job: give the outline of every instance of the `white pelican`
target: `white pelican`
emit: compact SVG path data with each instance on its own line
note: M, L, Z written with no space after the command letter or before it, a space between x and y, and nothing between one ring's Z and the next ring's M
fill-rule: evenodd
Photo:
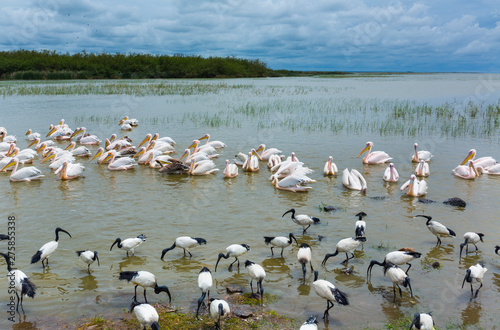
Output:
M64 125L57 125L52 128L46 136L47 137L49 137L54 140L69 140L74 132L74 131L69 128L68 125L62 124Z
M414 329L419 330L434 330L434 322L430 312L428 313L418 313L418 312L414 314L414 318L410 326L410 330Z
M205 135L198 139L200 141L206 139L206 141L205 145L209 145L216 149L218 149L226 147L226 144L220 141L210 141L210 134L205 134Z
M162 292L166 292L169 297L169 304L171 301L171 296L169 290L167 286L158 286L157 281L155 275L149 272L145 271L124 271L119 273L119 280L126 280L135 284L135 291L134 300L138 299L137 298L137 287L140 286L144 288L144 299L147 304L146 288L153 288L155 293L158 294Z
M73 156L78 157L86 157L91 156L91 151L90 153L89 149L84 146L81 146L75 149L76 144L77 143L73 141L63 150L66 150L71 152Z
M86 134L86 128L84 127L80 127L75 130L75 131L71 136L71 138L78 135L78 134L82 134L82 136L76 139L78 140L81 145L97 145L102 141L95 135Z
M116 150L110 150L105 158L103 162L105 162L109 159L111 160L110 161L108 165L108 169L111 170L128 170L133 168L137 164L133 158L129 157L123 157L115 159L116 155Z
M14 148L14 146L16 145L12 144L12 150L9 150L2 159L1 157L0 160L0 170L1 168L0 173L1 171L5 172L8 171L12 171L13 168L12 167L8 167L4 168L15 156L18 148Z
M43 245L33 256L31 260L31 264L37 263L37 262L41 260L42 262L42 267L48 266L48 259L56 250L58 246L59 234L61 231L65 233L70 237L72 237L69 232L59 227L58 226L55 230L55 236L56 236L54 241L51 241ZM46 264L44 264L44 261L46 261Z
M324 266L329 258L337 255L342 252L346 254L346 259L340 263L346 263L351 259L355 257L353 253L351 252L353 251L358 247L361 242L365 242L367 238L363 237L356 237L354 238L346 238L341 240L337 243L335 252L332 254L326 254L322 262L323 267ZM348 255L348 251L352 255L350 258Z
M30 128L25 135L26 135L28 140L30 141L34 141L38 138L42 138L41 137L40 133L36 132L32 132L32 131Z
M481 167L482 166L477 166L476 168L479 172L484 173L490 175L500 175L500 164L496 164L498 165L489 166L487 170Z
M395 167L393 163L391 163L388 165L390 166L385 169L383 177L383 180L387 182L398 182L399 178L399 174Z
M81 258L83 262L87 264L88 266L88 274L91 274L90 269L90 265L96 261L97 259L98 265L99 267L100 265L100 260L99 262L98 252L96 251L93 252L89 250L84 250L80 251L76 251L77 256Z
M269 169L273 172L276 172L283 171L282 168L288 168L289 165L290 167L290 163L299 162L299 161L294 152L293 153L292 151L291 156L287 157L287 159L281 162L274 166Z
M18 269L12 269L11 260L10 256L4 253L0 253L0 255L4 257L6 261L8 273L7 278L10 283L10 287L14 286L17 299L17 304L16 311L20 310L19 309L19 303L24 313L23 302L23 298L25 295L29 297L34 298L36 291L36 287L30 280L25 273Z
M148 325L153 330L161 330L158 322L159 316L155 308L149 304L145 303L138 303L137 301L133 301L131 308L131 312L134 312L139 323L144 330Z
M466 272L466 273L462 286L462 290L466 280L469 284L470 282L471 290L471 296L477 297L478 293L478 292L483 285L482 280L484 276L484 274L488 269L485 267L480 263L477 264L469 267L469 268ZM476 291L475 296L473 293L473 289L472 282L475 281L480 283L479 287Z
M83 172L85 168L84 166L79 163L75 164L69 163L65 160L63 163L55 172L56 175L59 174L58 178L60 179L58 180L71 180L80 177Z
M311 216L300 214L302 215L296 215L296 212L294 208L292 208L284 213L282 216L283 218L286 214L291 213L291 218L293 222L303 227L303 234L305 234L307 230L311 225L315 223L319 223L321 221L319 218L315 217L309 217Z
M119 125L126 124L130 125L131 126L138 126L139 123L138 120L133 118L128 118L130 117L126 116L122 119L121 118Z
M0 151L0 159L2 159L6 157L11 157L15 152L16 144L9 144L9 148L5 151ZM19 148L16 150L19 151Z
M338 171L337 167L335 163L333 163L333 157L331 156L329 156L329 160L325 163L324 167L323 172L325 176L336 175Z
M24 149L20 151L19 148L15 147L13 152L12 154L17 158L21 164L29 164L33 163L33 161L37 154L35 150L31 149Z
M252 293L251 297L255 297L257 293L258 294L260 294L261 306L263 302L264 292L262 285L262 282L266 276L266 273L264 269L261 265L255 263L249 260L245 260L245 266L251 278L250 284ZM256 280L257 284L257 292L254 294L252 282L254 281L252 280Z
M102 164L106 158L108 154L108 151L104 151L104 148L100 147L99 147L97 151L94 155L90 160L91 161L97 158L97 162L98 164Z
M258 148L255 150L258 152L260 152L260 156L261 160L267 161L269 160L271 156L276 155L281 158L282 151L276 148L270 148L266 150L266 145L264 144L260 144Z
M358 190L364 192L362 193L366 193L367 188L367 184L366 181L359 171L355 169L353 169L349 172L350 171L346 168L343 172L342 179L342 184L347 188L351 190Z
M417 197L425 195L427 192L427 185L426 181L423 180L419 181L416 177L416 176L412 174L409 180L402 185L400 189L402 191L406 190L406 195L409 196Z
M251 249L250 248L247 244L232 244L226 248L226 255L222 254L224 253L219 253L217 263L216 261L215 271L215 273L219 262L221 258L227 259L230 257L235 257L235 259L230 265L228 269L230 272L232 268L232 267L235 262L238 262L238 270L240 266L240 263L238 257L244 254Z
M238 169L236 165L234 164L230 164L228 159L225 162L224 177L227 178L232 178L238 176Z
M16 143L17 141L16 137L12 135L7 135L7 131L4 127L0 127L0 142L12 143Z
M374 142L368 141L365 148L361 151L357 157L357 158L362 155L365 151L367 151L367 155L363 158L362 162L365 164L381 164L386 162L392 159L388 154L383 151L377 151L371 152L372 147Z
M389 263L397 265L401 265L406 264L409 266L405 273L407 274L410 269L412 265L408 262L421 257L421 253L417 252L411 249L413 251L408 251L407 252L408 248L404 249L401 249L397 251L394 251L387 253L382 263L375 260L372 260L367 270L367 277L371 277L371 270L375 264L384 267Z
M400 285L403 285L405 288L409 286L411 297L413 297L412 290L410 282L410 278L403 270L392 263L387 263L384 267L384 274L391 280L393 284L394 300L396 299L396 286L398 287L401 298L402 296L402 291Z
M325 280L318 280L318 271L314 271L314 281L312 285L316 294L327 301L327 306L322 319L326 319L329 314L329 310L334 306L334 300L339 304L344 305L349 305L348 299L346 294L342 292L337 288L330 282Z
M161 141L155 140L153 141L151 141L146 148L147 151L152 150L160 151L165 154L175 152L175 148L169 143Z
M417 163L418 163L421 161L429 162L433 156L430 151L423 151L425 150L418 151L418 144L416 143L414 143L414 153L411 157L411 161Z
M287 247L293 243L292 239L295 240L295 241L298 246L298 243L293 233L289 233L289 237L288 238L283 236L273 237L264 236L265 244L267 245L271 244L272 246L271 248L272 256L274 256L274 252L273 251L274 247L281 247L281 257L283 257L283 252L285 247Z
M188 173L192 175L207 175L212 174L218 171L215 164L211 160L207 160L201 161L198 163L193 159L189 168Z
M230 312L230 308L228 304L225 300L217 299L213 299L210 303L210 312L211 316L214 320L218 320L215 323L215 329L221 329L220 325L221 319L227 317Z
M161 260L163 260L165 254L169 251L177 247L183 248L184 252L184 256L186 255L186 251L188 252L190 257L192 257L192 255L189 249L198 245L206 244L207 242L205 239L201 238L195 238L187 236L182 236L176 238L172 246L168 248L163 249L162 251Z
M55 151L52 151L40 162L43 163L49 159L54 158L49 166L51 170L55 171L61 167L64 162L67 162L71 164L74 164L76 160L72 155L71 153L60 153L57 157Z
M318 325L318 322L316 316L310 316L302 325L299 330L317 330L318 328L317 323Z
M497 161L493 158L489 156L483 157L476 159L475 158L476 154L476 150L472 148L469 152L468 156L465 158L461 164L462 165L466 164L469 160L473 161L475 166L479 166L486 170L490 167L496 165Z
M129 250L134 256L134 249L140 245L145 241L146 241L146 237L143 233L134 238L128 238L122 241L119 237L114 242L110 248L110 252L116 243L118 248L128 251L127 252L127 257L129 254Z
M305 243L302 243L299 249L297 254L297 258L299 262L302 266L303 276L303 283L305 284L306 269L306 265L309 263L311 270L311 272L315 272L314 271L312 264L312 253L311 249L309 245Z
M476 166L472 160L468 160L468 165L460 165L458 166L452 171L454 175L463 179L474 179L479 176L479 172L476 168Z
M188 149L193 148L193 154L197 153L198 152L203 152L210 156L211 158L216 157L218 156L217 152L215 148L209 145L204 145L200 146L200 141L198 140L193 140L193 142L188 148Z
M139 165L145 165L151 160L150 157L152 155L153 159L163 154L161 151L157 150L152 150L146 151L146 147L140 147L138 151L131 158L135 158L139 157L137 161Z
M242 166L243 171L254 172L258 171L259 169L259 161L260 157L257 153L255 149L253 149L249 152L246 160Z
M454 231L440 223L434 220L433 221L431 216L421 215L416 215L416 217L423 217L427 219L426 225L430 232L436 236L437 238L437 244L435 245L441 245L441 241L440 237L456 237L456 235Z
M109 141L111 140L106 139L105 142L105 149L109 151L114 149L119 150L125 148L131 147L131 143L128 141L124 139L119 139L112 142Z
M10 149L13 144L6 142L0 142L0 152L5 153L3 152L7 152Z
M282 161L280 156L275 154L270 156L268 162L268 168L272 168L280 164Z
M24 167L18 170L19 160L14 156L0 171L1 172L7 168L11 166L15 166L14 167L10 176L10 181L13 182L21 181L25 181L29 182L33 180L37 180L44 176L40 170L33 166L29 167Z
M416 176L424 177L428 177L430 175L430 171L429 164L423 160L421 160L417 166L415 172Z
M198 278L198 286L202 292L201 296L198 300L198 305L197 309L196 318L198 318L199 310L202 304L205 305L204 302L205 297L208 292L208 301L210 301L210 290L213 284L213 281L212 276L210 271L207 267L203 267L200 272Z
M466 247L466 255L468 252L468 245L471 244L475 246L475 251L478 251L478 247L477 247L476 243L480 242L484 242L483 239L484 234L482 233L471 232L467 232L463 235L464 239L464 243L460 243L460 253L459 257L461 258L462 251L464 246Z
M28 146L28 148L34 145L35 145L35 150L37 150L38 154L41 150L42 146L42 144L44 144L43 148L47 147L51 147L55 145L55 142L51 140L47 140L42 142L40 138L35 138Z
M192 154L190 149L185 149L184 153L179 158L179 160L182 160L185 156L186 158L186 159L185 163L189 165L194 161L199 162L205 160L210 160L211 158L206 153L200 152Z

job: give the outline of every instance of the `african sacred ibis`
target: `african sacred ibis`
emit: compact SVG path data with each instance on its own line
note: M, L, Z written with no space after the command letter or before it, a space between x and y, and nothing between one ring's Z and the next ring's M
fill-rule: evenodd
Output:
M227 317L230 312L230 309L228 304L225 300L217 299L212 299L210 303L210 313L213 319L216 320L215 327L216 329L220 329L220 324L221 318L223 318Z
M315 217L311 217L307 215L295 215L296 212L294 208L292 208L284 213L282 216L283 218L286 214L291 213L291 217L292 221L299 225L303 226L303 234L305 234L307 229L313 224L315 223L319 223L320 219Z
M432 216L420 215L416 215L416 217L423 217L427 219L426 225L430 232L436 236L437 238L437 245L441 245L441 241L440 237L456 237L456 235L454 231L440 223L436 221L432 220Z
M303 324L300 328L299 330L317 330L318 328L318 322L316 317L314 316L310 316Z
M90 266L96 259L98 263L98 266L100 266L100 262L98 256L98 252L96 251L93 252L89 250L83 250L81 251L76 251L77 256L79 256L82 260L82 261L88 265L88 274L90 274Z
M303 281L305 284L306 266L308 262L310 264L311 272L315 272L314 271L312 264L312 253L311 249L309 245L305 243L302 243L298 251L297 256L299 263L301 263L302 267L303 275Z
M128 238L122 241L120 238L117 238L110 248L110 252L116 243L118 247L119 248L127 251L127 257L129 254L129 250L134 256L134 249L140 245L146 240L146 236L142 234L134 238Z
M411 265L409 262L416 258L421 258L421 253L413 251L404 251L398 250L400 251L394 251L387 253L385 257L383 262L381 263L375 260L372 260L367 270L367 277L370 277L372 268L375 264L384 267L389 263L397 265L401 265L405 264L409 265L409 266L405 273L407 274L411 267Z
M484 242L483 239L484 233L467 232L463 236L465 240L464 243L460 244L460 259L464 245L466 248L466 255L468 252L468 245L471 244L475 246L476 250L477 251L478 251L478 247L477 247L476 243L480 242L478 241Z
M432 317L431 312L427 313L416 313L414 314L414 318L410 326L409 330L413 329L424 330L434 330L434 322Z
M500 254L499 254L500 246L496 245L498 246L495 246L495 252L497 255L500 255Z
M8 282L14 281L14 286L16 291L17 301L16 311L18 311L20 305L24 313L23 302L23 298L25 295L29 297L34 298L36 291L36 287L25 274L25 273L18 269L12 269L11 264L11 259L9 255L4 253L0 253L0 255L4 257L6 261L7 265L8 274L7 276ZM21 296L18 296L20 292Z
M283 257L283 250L291 244L292 244L292 239L295 240L295 241L298 246L298 243L293 233L289 233L289 238L281 236L276 237L272 237L264 236L265 244L267 245L271 244L272 246L271 248L272 256L274 256L274 252L273 251L274 247L281 247L281 257Z
M410 278L403 270L392 263L387 263L384 267L384 274L391 280L393 284L394 300L396 299L396 286L398 287L401 298L402 296L402 291L400 285L403 285L405 288L409 286L411 297L413 297L412 290L410 282Z
M240 263L238 257L244 254L251 249L250 248L247 244L232 244L226 248L226 253L228 254L224 255L223 253L219 253L217 263L216 261L215 271L216 273L217 267L217 266L221 258L227 259L230 257L235 257L235 259L230 265L228 269L229 271L232 269L232 265L236 262L238 262L238 270L240 266Z
M326 254L322 264L324 266L329 258L335 256L340 252L344 252L346 255L346 260L345 260L340 263L347 263L350 259L354 258L354 254L351 251L355 250L359 245L361 242L365 242L367 238L361 237L356 237L354 238L347 238L343 239L337 243L336 247L336 251L332 254ZM351 257L347 256L349 251L352 255Z
M261 301L261 305L263 303L264 291L262 286L262 282L266 276L266 273L263 267L249 260L245 260L245 266L251 278L250 284L252 293L252 297L256 296L253 290L253 286L252 284L253 280L256 280L258 287L257 286L257 291L256 293L260 294Z
M155 308L149 304L145 303L138 303L137 301L133 301L131 308L131 312L134 312L140 324L145 330L148 325L153 330L158 330L160 329L158 321L159 320L159 316Z
M165 254L176 247L181 247L184 251L184 257L186 254L186 250L189 254L191 258L193 256L189 250L189 249L197 245L201 245L207 243L205 239L201 238L195 238L187 236L182 236L177 238L176 238L172 246L168 248L163 249L162 251L161 260L163 260Z
M343 293L330 282L325 280L318 280L318 271L314 271L314 281L312 285L317 295L321 297L327 301L327 307L324 313L323 320L329 315L329 311L334 305L334 299L338 304L345 305L350 305L347 298L347 294Z
M58 226L55 230L55 234L56 236L55 240L47 243L42 246L32 258L31 261L32 264L36 263L41 260L42 260L42 267L45 268L48 264L48 259L51 254L54 253L58 246L59 234L61 231L72 237L69 232L59 227ZM46 264L44 264L44 261L46 261Z
M368 215L364 212L360 212L355 215L358 217L358 221L356 221L355 226L355 233L356 237L365 237L366 223L367 222L363 221L363 217Z
M482 280L484 276L484 274L487 270L487 268L485 267L480 263L477 264L469 267L469 268L466 272L466 273L464 280L463 279L462 290L466 281L470 283L471 289L471 296L477 297L478 293L478 292L483 285ZM475 281L480 283L479 287L476 291L475 296L473 293L473 289L472 282Z
M210 300L210 288L212 287L213 283L212 276L210 271L207 267L203 267L200 272L198 278L198 287L201 289L202 293L201 297L198 300L198 306L196 314L196 318L198 318L199 310L201 305L204 304L204 299L207 294L208 294L208 300Z
M171 301L171 295L167 286L158 286L157 281L155 275L149 272L145 271L124 271L119 273L119 280L126 280L135 284L135 291L134 300L138 299L137 298L137 286L140 286L144 288L144 299L147 304L146 292L146 288L154 288L155 295L161 292L166 292L169 297L169 304Z

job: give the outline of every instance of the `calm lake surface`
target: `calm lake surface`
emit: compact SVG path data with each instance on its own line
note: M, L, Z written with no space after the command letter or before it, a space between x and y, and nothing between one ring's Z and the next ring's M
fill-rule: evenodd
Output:
M266 292L278 298L264 307L297 319L299 325L311 314L321 316L327 303L310 289L314 276L308 271L304 285L295 245L286 249L283 258L273 257L262 236L286 236L290 231L313 248L313 264L322 278L332 282L349 295L350 306L337 306L331 310L329 328L358 329L364 327L381 328L385 322L420 312L432 311L437 326L444 329L448 323L493 329L500 321L498 302L500 290L500 258L493 250L500 241L498 205L500 177L484 175L472 181L455 178L451 172L474 147L479 155L500 158L498 121L485 128L481 114L488 105L497 105L500 98L500 75L474 74L421 74L339 78L310 78L199 80L0 83L0 90L27 88L53 89L51 93L5 93L0 100L0 125L18 138L18 147L25 148L29 144L24 135L29 128L45 136L51 123L56 124L63 117L72 129L83 126L103 140L113 133L129 136L137 146L148 132L174 138L178 157L193 141L206 133L228 145L215 160L220 172L209 176L165 176L143 165L130 171L113 172L86 159L80 161L85 167L84 177L71 181L59 181L39 156L33 164L46 175L40 182L9 183L8 174L0 173L0 233L7 232L7 216L15 216L16 267L24 271L39 288L35 299L24 299L25 324L48 329L54 321L76 323L78 318L123 313L133 299L133 285L118 280L119 271L148 270L157 276L159 284L169 286L175 306L194 311L200 294L197 284L198 273L203 266L210 267L216 284L211 295L224 297L226 284L239 284L249 289L249 276L244 268L228 271L229 260L221 260L217 273L213 273L218 254L232 243L247 243L252 249L240 259L262 264L268 274L263 285ZM294 151L302 163L316 171L310 176L317 181L307 194L275 190L268 180L271 173L263 162L257 173L241 173L236 179L223 179L224 161L261 144L281 149L286 156ZM392 282L375 266L369 283L365 274L371 259L382 261L387 252L409 246L422 253L422 258L413 261L410 275L414 298L403 288L403 297L393 301ZM433 153L426 197L438 202L426 205L406 196L398 189L415 171L410 159L414 143ZM349 261L353 274L342 274L344 254L329 259L325 267L320 266L325 254L334 252L338 240L354 236L355 213L367 212L367 241L355 253L356 258ZM367 195L344 189L340 177L324 177L321 169L331 154L339 170L357 168L368 181ZM358 155L368 141L374 141L374 149L388 152L400 174L400 183L385 183L381 178L387 165L363 165ZM56 226L71 232L73 239L63 234L45 272L40 264L30 264L30 257L45 243L53 240ZM477 299L471 299L469 284L460 289L467 268L482 260L488 269ZM171 245L177 236L205 237L207 245L191 249L193 258L185 258L180 248L169 252L161 262L161 250ZM394 117L394 108L403 104L453 109L445 118L438 115ZM457 239L445 238L440 248L418 214L427 214L456 231ZM459 245L466 231L484 232L484 243L478 243L479 251L459 260ZM148 238L130 258L120 249L108 250L115 239L134 237L144 233ZM310 228L306 234L283 213L293 207L300 213L321 218L321 223ZM99 251L101 266L91 265L92 275L74 251L87 249ZM125 115L139 120L139 126L130 132L119 132L118 120ZM441 204L449 197L460 197L468 203L465 209ZM162 95L154 88L155 83L185 88ZM124 95L104 91L108 85L124 84L129 89ZM464 126L460 115L470 105L479 106L479 115L466 117ZM169 303L165 294L156 295L148 288L149 302ZM8 302L7 280L0 279L0 301ZM9 327L6 304L2 304L1 328ZM321 211L321 205L331 205L340 209L329 213ZM56 91L72 86L78 91L66 94ZM437 270L429 266L436 260L443 266ZM1 242L0 251L6 251L7 243ZM2 258L0 266L7 272Z

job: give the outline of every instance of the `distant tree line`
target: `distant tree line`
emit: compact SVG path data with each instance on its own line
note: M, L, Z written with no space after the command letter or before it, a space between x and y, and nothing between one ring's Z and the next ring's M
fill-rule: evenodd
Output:
M116 79L167 78L187 78L262 77L275 76L272 70L267 68L267 64L259 60L251 60L232 57L214 57L188 56L177 54L172 56L166 55L138 54L133 53L129 54L88 53L84 51L76 54L61 54L54 51L41 51L17 50L0 52L0 79L7 80L13 79L30 80L83 79Z

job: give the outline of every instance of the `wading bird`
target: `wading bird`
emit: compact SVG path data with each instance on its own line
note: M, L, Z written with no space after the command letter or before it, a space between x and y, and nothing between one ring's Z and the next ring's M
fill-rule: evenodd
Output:
M418 145L416 142L414 145L414 153L411 157L412 162L418 163L422 161L429 162L433 156L431 153L431 152L423 150L419 151L418 150Z
M220 325L221 319L227 317L230 312L230 309L228 304L225 300L217 299L212 299L210 303L210 312L211 316L215 321L216 319L215 326L216 329L220 329Z
M265 244L267 245L271 244L272 246L271 248L272 256L274 256L274 252L273 251L274 247L280 247L281 249L281 257L283 257L283 250L291 244L292 244L292 239L295 240L295 241L298 246L298 243L293 233L289 233L289 237L282 237L284 236L272 237L264 236Z
M347 294L343 293L330 282L325 280L318 280L318 271L314 271L314 281L312 285L317 295L326 300L327 302L327 306L322 319L326 319L329 314L329 310L334 306L334 300L339 304L344 305L350 305L347 298Z
M454 231L440 223L436 221L432 220L432 216L420 215L416 215L416 217L422 217L427 219L426 225L430 232L436 236L437 238L437 244L435 245L441 245L441 241L440 237L456 237L456 235Z
M218 264L221 258L227 259L230 257L235 257L235 259L230 265L228 269L230 272L232 268L232 267L235 262L238 262L238 270L240 266L240 263L238 257L244 254L251 249L250 248L247 244L232 244L226 248L226 255L222 254L224 253L219 253L215 268L215 272L216 272Z
M356 221L355 226L355 236L359 238L361 237L365 237L366 226L366 222L364 220L363 222L363 217L367 216L367 214L363 212L360 212L355 215L358 217L358 221Z
M367 153L363 159L363 161L362 159L363 164L381 164L386 162L392 159L388 154L383 151L377 151L371 152L371 150L373 146L373 142L369 141L368 141L365 148L358 154L357 158L358 158L366 151L368 152Z
M390 166L385 169L383 177L383 180L387 182L398 182L399 178L399 174L395 167L393 163L391 163L388 165Z
M366 193L367 189L367 183L363 176L362 176L360 172L355 169L353 169L349 172L350 171L346 168L343 172L342 177L342 183L347 189L354 190L363 191L361 192Z
M387 263L384 267L384 274L392 281L393 285L394 301L396 298L396 286L398 287L401 298L402 296L402 291L400 285L403 285L405 288L409 286L411 297L413 297L412 290L410 282L410 278L402 269L391 263Z
M302 266L303 276L303 282L305 285L306 266L308 262L310 264L311 272L315 272L314 271L312 264L312 253L311 249L309 245L305 243L302 243L299 249L297 254L297 258L299 262Z
M291 217L292 221L299 225L303 226L303 234L305 234L307 230L312 224L321 222L320 221L320 219L315 217L311 217L307 215L295 215L296 212L294 208L292 208L284 213L282 216L283 218L286 214L291 213Z
M256 297L256 294L260 294L261 306L263 302L264 292L262 285L262 282L266 276L266 273L263 267L249 260L245 260L245 266L251 278L250 284L252 293L251 297ZM253 280L256 280L257 284L257 291L258 292L254 293L252 284Z
M477 297L479 291L483 285L482 280L484 276L484 274L487 270L486 266L485 268L481 263L479 263L474 266L470 266L466 273L465 277L463 281L462 288L462 290L466 281L470 283L471 289L471 296L476 297ZM476 291L475 296L473 293L473 288L472 284L473 280L480 283L480 285Z
M406 248L405 251L400 250L387 253L382 263L375 260L372 260L367 270L367 277L369 278L371 275L371 271L374 265L379 265L385 268L387 264L391 264L400 265L406 264L409 266L405 273L407 274L410 269L412 265L408 262L421 257L421 253L413 251L409 251L408 252Z
M32 258L31 260L31 264L37 263L38 261L42 260L42 267L48 266L48 259L50 255L54 253L58 246L59 234L61 231L65 233L69 236L72 237L69 232L59 227L58 226L55 230L55 240L47 243L42 246ZM44 264L44 261L46 261L46 264Z
M204 300L206 295L208 294L208 301L210 301L210 290L213 284L213 281L212 276L210 271L207 267L203 267L200 272L198 278L198 286L202 292L201 296L198 300L198 305L196 314L196 318L198 318L199 310L202 304L205 305Z
M413 329L422 330L434 330L434 322L432 317L431 312L427 313L415 313L414 316L413 320L410 326L409 330Z
M340 263L346 263L351 259L355 257L353 253L351 252L353 251L358 247L360 243L366 241L366 237L356 237L354 238L346 238L339 241L336 246L336 251L332 254L326 254L324 259L322 263L323 266L325 266L327 260L331 257L333 257L342 252L346 254L346 259ZM348 256L348 252L350 252L352 256L350 257Z
M336 175L338 171L338 169L335 163L333 163L333 157L331 156L329 156L329 160L325 163L323 171L324 175L327 176Z
M483 239L484 233L466 232L463 236L465 240L464 239L464 243L460 244L460 259L464 245L466 248L466 255L468 252L468 245L471 244L475 246L476 250L477 251L478 251L478 247L477 247L476 243L480 242L478 241L484 242Z
M87 264L88 266L88 274L90 274L90 265L97 260L98 264L98 266L100 266L100 262L98 256L98 252L96 251L93 252L89 250L84 250L80 251L76 251L77 256L81 258L83 262Z
M146 242L146 236L143 234L140 235L134 238L128 238L122 241L120 238L117 238L112 245L111 244L110 251L111 251L114 245L117 244L117 247L121 249L126 250L127 254L127 258L129 254L129 250L134 256L134 249L144 242L145 240Z
M165 254L169 251L177 247L182 248L184 251L184 256L186 256L186 251L188 252L190 257L192 257L192 255L189 249L198 245L206 244L207 242L205 239L201 238L195 238L187 236L182 236L177 238L176 238L172 246L168 248L163 249L162 252L161 256L161 260L163 260Z
M158 324L159 317L158 313L154 307L146 303L139 303L134 300L131 306L131 310L136 316L138 321L144 330L149 326L153 330L160 330L159 323Z
M11 259L9 255L4 253L0 253L0 255L4 257L6 261L8 273L7 278L11 286L13 281L16 292L17 300L16 312L17 310L18 312L20 304L24 313L23 302L23 298L25 295L29 297L34 298L36 291L36 287L25 274L25 273L18 269L12 269L11 264Z
M310 316L302 325L299 330L317 330L318 328L318 322L316 317L314 316Z
M30 182L33 180L38 180L44 176L40 170L33 166L28 167L24 167L18 170L19 160L14 156L0 171L3 171L9 167L14 165L14 167L9 178L11 182L19 182L21 181Z
M157 281L155 275L149 272L145 271L124 271L119 274L119 280L126 280L135 284L135 291L134 300L138 299L137 298L137 287L140 286L144 288L144 299L147 304L146 292L146 288L154 288L155 295L165 291L169 297L169 304L171 301L171 296L169 290L167 286L158 286Z
M427 185L426 181L423 180L419 181L416 177L416 176L412 174L409 180L401 186L400 190L403 191L407 190L406 191L406 195L408 196L417 197L425 195L427 192Z

